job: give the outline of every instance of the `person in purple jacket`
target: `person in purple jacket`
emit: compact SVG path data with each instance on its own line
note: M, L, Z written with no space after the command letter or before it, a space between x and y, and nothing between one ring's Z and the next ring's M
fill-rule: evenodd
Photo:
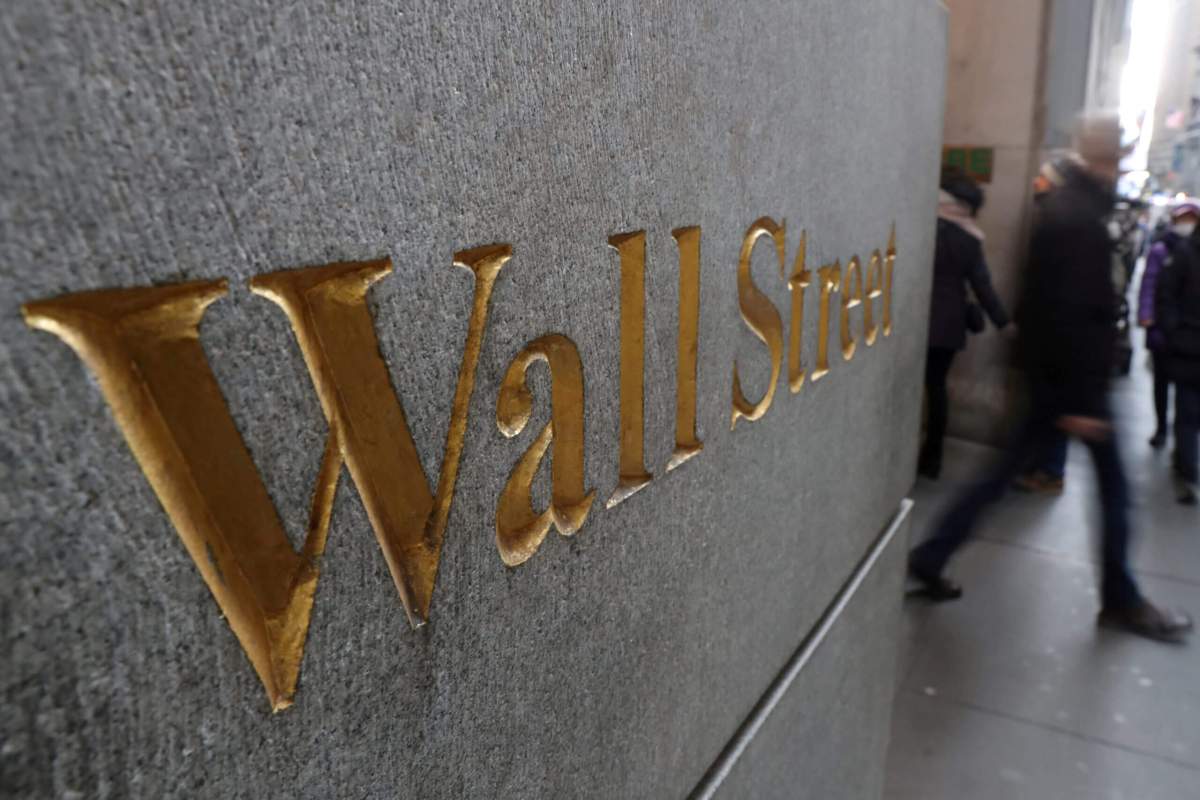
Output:
M1155 432L1150 441L1151 447L1160 448L1165 445L1168 431L1168 406L1171 381L1166 356L1166 340L1159 323L1160 315L1156 313L1155 300L1156 289L1164 266L1179 242L1190 237L1200 219L1200 205L1195 200L1187 199L1175 205L1171 212L1171 226L1152 246L1147 257L1139 291L1138 316L1139 325L1146 328L1146 345L1151 354L1154 379L1154 404L1157 423Z

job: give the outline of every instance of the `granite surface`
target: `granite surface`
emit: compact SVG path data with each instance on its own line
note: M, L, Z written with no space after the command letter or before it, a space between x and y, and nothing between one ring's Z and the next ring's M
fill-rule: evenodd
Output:
M19 797L681 797L690 792L890 517L911 481L920 400L944 79L945 11L933 0L748 0L744 2L252 2L87 5L11 0L0 9L0 795ZM470 275L450 267L453 251L499 240L516 251L494 292L429 626L411 631L352 481L342 476L294 708L272 716L259 681L123 440L91 374L61 341L22 324L20 303L79 290L227 276L232 290L205 315L201 339L233 414L291 537L301 539L327 427L285 316L244 287L250 276L281 268L391 255L396 272L370 290L380 345L428 475L438 472L470 300ZM495 427L496 393L508 362L528 340L553 330L571 337L582 355L586 388L586 486L605 499L617 483L619 267L608 236L646 229L646 455L654 483L610 511L598 504L574 538L551 535L526 565L505 568L494 545L495 502L509 472L549 414L545 369L534 367L535 416L525 433L509 441ZM729 429L730 375L735 358L751 397L766 386L766 357L739 317L735 269L743 231L763 214L787 221L788 262L806 229L810 267L884 247L895 224L894 333L845 363L834 347L831 373L792 396L781 386L765 418ZM667 473L674 432L677 257L669 231L684 224L702 226L698 457ZM767 246L754 251L754 278L781 311L789 299ZM861 663L847 644L845 670L816 673L804 696L826 696ZM866 645L891 618L884 607L847 636ZM816 295L808 292L804 360L815 358ZM826 699L812 706L823 716L846 711Z
M834 627L746 748L715 794L715 798L769 800L773 798L880 798L885 777L876 767L886 756L891 731L885 723L891 716L898 664L897 641L902 623L900 607L904 558L907 554L911 515L906 515L899 529L837 619Z

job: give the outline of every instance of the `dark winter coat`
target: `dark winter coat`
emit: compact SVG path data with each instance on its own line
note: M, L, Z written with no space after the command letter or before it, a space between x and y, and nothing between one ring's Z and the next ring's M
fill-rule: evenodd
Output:
M1150 248L1142 275L1139 291L1138 314L1138 323L1157 322L1156 301L1158 281L1164 265L1170 257L1172 251L1182 238L1175 231L1168 230ZM1147 325L1147 346L1154 352L1165 350L1165 336L1157 324Z
M1070 170L1061 186L1046 195L1036 211L1018 314L1021 359L1035 384L1055 405L1058 413L1102 417L1107 414L1107 388L1114 361L1117 308L1112 276L1112 244L1105 223L1113 205L1113 189L1079 168Z
M1194 236L1186 240L1182 240L1172 249L1170 257L1161 268L1155 295L1156 322L1164 337L1169 374L1175 382L1191 386L1200 386L1200 251L1200 241Z
M967 283L997 328L1002 328L1010 321L992 286L980 240L949 220L938 218L928 341L930 347L950 349L962 349L966 342Z

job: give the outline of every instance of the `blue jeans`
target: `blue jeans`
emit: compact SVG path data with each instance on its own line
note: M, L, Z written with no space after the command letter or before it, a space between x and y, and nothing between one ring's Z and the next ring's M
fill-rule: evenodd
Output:
M1001 498L1011 482L1030 461L1047 452L1062 435L1055 424L1060 414L1054 403L1046 400L1051 394L1035 389L1031 412L996 465L954 499L939 519L928 539L910 554L910 568L921 577L939 576L954 553L969 540L986 508ZM1102 441L1085 441L1095 467L1103 518L1101 595L1103 607L1110 610L1130 608L1142 602L1142 597L1128 566L1127 554L1130 536L1127 511L1128 490L1114 431ZM1198 409L1200 409L1200 392L1197 391ZM1196 451L1193 437L1193 457Z
M1200 386L1177 384L1175 388L1175 419L1176 465L1181 478L1193 484L1197 482L1198 437L1200 433Z

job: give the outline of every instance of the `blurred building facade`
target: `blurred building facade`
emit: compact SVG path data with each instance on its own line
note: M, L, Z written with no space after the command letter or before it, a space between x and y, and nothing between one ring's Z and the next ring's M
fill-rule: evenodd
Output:
M1171 4L1167 38L1164 43L1162 71L1156 105L1153 138L1151 142L1148 168L1162 189L1169 192L1200 193L1200 10L1192 0L1163 0Z

